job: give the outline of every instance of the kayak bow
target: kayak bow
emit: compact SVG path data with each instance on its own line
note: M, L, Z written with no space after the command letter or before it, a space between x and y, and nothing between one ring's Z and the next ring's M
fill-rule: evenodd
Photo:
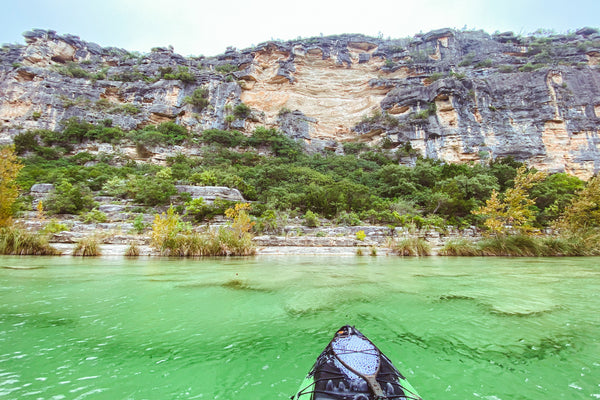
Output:
M299 389L298 393L291 397L292 400L383 400L390 399L422 400L415 390L393 365L389 359L365 336L354 327L347 325L338 330L331 341L320 355Z

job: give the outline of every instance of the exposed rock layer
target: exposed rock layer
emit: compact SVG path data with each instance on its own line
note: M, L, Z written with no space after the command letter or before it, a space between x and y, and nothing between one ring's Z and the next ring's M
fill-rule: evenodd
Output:
M121 49L103 48L70 35L60 36L53 32L37 30L25 33L26 46L5 45L0 53L0 140L7 143L18 133L30 129L61 129L61 122L73 117L93 122L111 119L113 124L128 130L172 120L196 132L211 128L233 128L249 133L258 125L277 127L316 150L324 148L341 150L340 142L360 140L374 145L385 140L400 149L412 148L422 155L452 162L476 161L510 155L545 171L565 171L586 179L600 170L600 36L595 29L580 29L576 34L545 37L520 37L508 32L491 36L482 32L463 32L445 29L406 39L388 40L352 35L267 43L241 51L233 49L213 58L185 58L166 48L155 49L148 55L133 54ZM209 105L200 111L183 100L201 86L207 88ZM243 101L253 112L245 118L235 117L232 110ZM179 71L187 71L192 79L170 79ZM126 104L135 105L134 109L121 107Z

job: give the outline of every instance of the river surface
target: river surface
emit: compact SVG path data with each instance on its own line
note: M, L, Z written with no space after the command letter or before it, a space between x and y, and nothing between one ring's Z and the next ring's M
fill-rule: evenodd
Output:
M529 400L548 399L600 399L600 258L443 258L288 256L260 256L253 258L187 260L142 258L0 257L0 399L288 399L340 325L353 324L369 337L394 363L426 400L453 399Z

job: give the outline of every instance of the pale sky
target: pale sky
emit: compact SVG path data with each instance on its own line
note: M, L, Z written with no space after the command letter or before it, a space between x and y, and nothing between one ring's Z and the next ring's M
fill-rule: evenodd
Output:
M483 29L489 33L509 31L526 34L539 28L552 29L560 33L586 26L600 27L600 0L507 0L495 1L473 0L347 0L343 1L311 0L294 1L270 0L100 0L2 0L3 5L0 14L0 43L24 43L21 33L34 28L51 29L60 34L74 34L86 41L146 53L153 47L173 45L177 53L184 55L214 55L223 53L229 45L241 49L269 40L347 33L360 33L372 36L399 38L446 27L454 28Z

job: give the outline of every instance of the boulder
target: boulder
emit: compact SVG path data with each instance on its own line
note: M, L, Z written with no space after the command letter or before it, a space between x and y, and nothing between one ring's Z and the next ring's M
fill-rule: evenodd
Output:
M176 185L176 188L179 193L188 193L191 195L192 199L203 198L205 202L212 204L216 198L232 201L244 202L245 200L241 193L238 189L225 187L213 186L203 186L181 185Z

